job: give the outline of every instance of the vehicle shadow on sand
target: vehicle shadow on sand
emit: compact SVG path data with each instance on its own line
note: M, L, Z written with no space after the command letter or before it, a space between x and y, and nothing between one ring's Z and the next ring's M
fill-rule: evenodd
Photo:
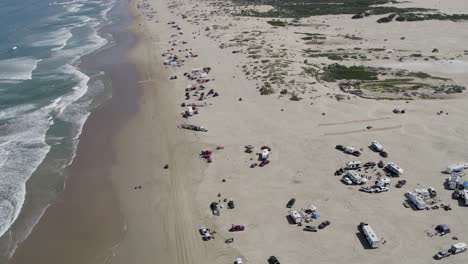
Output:
M361 232L358 232L354 234L356 235L356 236L360 242L363 248L363 249L368 250L372 249L369 244L366 238Z

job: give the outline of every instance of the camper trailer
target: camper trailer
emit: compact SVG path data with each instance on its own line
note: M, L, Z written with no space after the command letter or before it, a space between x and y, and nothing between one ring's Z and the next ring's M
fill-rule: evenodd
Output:
M365 184L367 181L367 179L362 177L355 171L347 171L346 176L347 177L354 183L357 184Z
M456 173L452 173L447 179L447 187L452 190L455 190L458 186L460 182L460 176Z
M365 223L361 223L360 225L360 229L361 233L365 236L371 248L378 248L380 243L380 240L374 231L369 225Z
M450 174L455 172L456 173L462 172L464 169L468 168L468 163L457 163L459 164L455 164L449 165L446 169L446 173L450 173Z
M346 163L346 169L351 170L357 169L361 168L362 164L362 162L358 161L350 161Z
M417 193L415 192L416 193L410 192L408 192L405 194L409 201L413 203L417 209L422 210L428 207L427 206L427 205L423 198Z
M297 211L291 211L290 214L291 219L297 224L301 222L302 220L302 215Z
M385 168L390 172L398 176L401 176L399 175L403 174L403 169L402 169L394 163L388 163L386 167Z
M456 254L464 252L467 250L467 246L466 243L457 243L453 245L452 245L450 249L449 250L450 253L452 254Z

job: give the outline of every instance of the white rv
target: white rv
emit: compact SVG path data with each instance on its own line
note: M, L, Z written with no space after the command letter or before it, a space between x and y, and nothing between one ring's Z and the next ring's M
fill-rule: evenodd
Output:
M403 174L404 171L398 166L394 163L388 163L386 167L387 170L394 174L399 176L399 175Z
M357 169L361 168L362 164L362 162L358 161L350 161L346 163L346 169L350 170Z
M414 204L417 209L422 210L427 208L427 205L423 198L417 193L409 192L407 192L406 195L409 200L410 201Z
M297 211L291 211L290 214L290 216L292 219L296 224L301 222L302 220L302 215Z
M466 243L457 243L453 245L452 245L450 249L449 248L450 253L455 254L461 253L467 250L467 247Z
M347 177L354 183L357 184L364 184L368 181L367 179L362 177L355 171L347 171L346 176Z
M466 169L468 168L468 163L457 163L459 164L454 164L450 165L446 168L446 172L449 173L457 172L461 172Z
M380 243L380 240L372 228L367 224L361 224L361 231L362 233L366 238L369 244L372 248L378 248Z

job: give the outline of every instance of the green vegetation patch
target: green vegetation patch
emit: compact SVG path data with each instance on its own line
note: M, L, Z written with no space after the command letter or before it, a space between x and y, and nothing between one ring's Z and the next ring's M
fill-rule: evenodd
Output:
M284 27L288 25L288 23L284 21L278 20L269 20L271 21L267 21L267 23L273 26L282 27Z
M333 15L348 14L352 15L357 14L374 14L376 15L394 13L417 12L422 12L429 11L429 9L419 8L400 8L393 5L391 6L382 6L380 5L391 3L399 3L394 0L308 0L289 0L285 1L269 0L232 0L235 2L245 5L253 5L257 4L274 6L271 10L264 12L252 9L239 11L241 12L237 14L243 16L266 17L300 18L305 17L327 15Z
M323 73L321 79L328 82L334 82L338 80L378 80L378 72L374 69L362 66L352 66L348 67L343 65L337 64L331 64L323 69Z
M468 14L451 14L435 13L431 14L425 13L419 13L407 12L409 13L404 13L399 15L395 20L401 22L407 21L408 22L417 21L434 20L451 21L455 21L453 22L468 20Z

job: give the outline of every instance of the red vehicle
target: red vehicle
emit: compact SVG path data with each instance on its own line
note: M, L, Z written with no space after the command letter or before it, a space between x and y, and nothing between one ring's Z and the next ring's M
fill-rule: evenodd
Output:
M232 227L228 230L231 232L244 231L245 227L241 225L232 225Z
M270 161L268 160L264 160L258 165L261 167L262 167L270 163Z
M207 158L211 157L212 153L212 151L208 150L203 150L200 155L201 155L202 158Z

